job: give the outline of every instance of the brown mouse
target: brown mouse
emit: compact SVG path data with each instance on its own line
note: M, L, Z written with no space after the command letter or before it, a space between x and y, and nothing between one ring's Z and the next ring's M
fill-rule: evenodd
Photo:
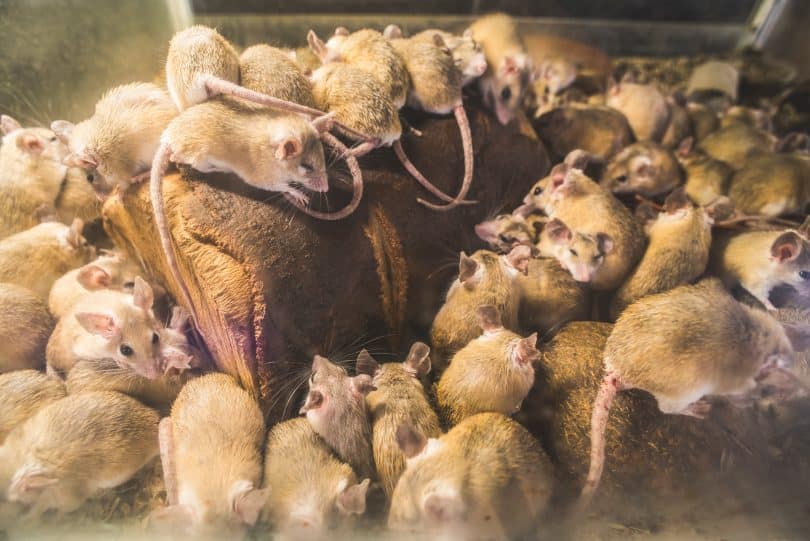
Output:
M63 120L54 121L50 127L68 146L72 154L65 158L65 163L85 170L92 185L99 197L107 197L117 185L122 191L133 184L146 179L163 130L177 114L177 110L165 90L150 83L131 83L108 90L96 104L94 114L89 118L75 125Z
M605 104L621 112L626 116L635 136L638 141L661 141L670 121L670 107L666 97L655 84L636 84L631 77L626 76L620 83L611 82L609 85Z
M607 341L604 353L605 376L594 403L591 430L591 462L587 480L581 495L581 504L587 506L598 486L604 464L605 430L611 404L617 392L628 389L641 389L653 395L663 413L705 417L710 406L704 397L717 395L738 396L751 391L757 386L757 380L769 371L792 362L793 349L784 329L772 316L739 303L728 293L719 281L709 279L694 285L683 285L664 293L647 296L626 308L617 321Z
M710 263L711 272L721 278L726 287L733 288L739 285L752 295L769 310L775 308L770 299L770 295L777 286L788 285L795 289L797 297L810 294L810 227L810 221L806 220L800 228L794 230L756 231L745 231L719 236L712 247Z
M704 152L696 148L694 139L690 137L683 140L679 146L676 155L685 175L685 190L690 199L699 205L706 206L727 193L731 178L734 171L731 166L720 160L713 158Z
M27 288L14 284L0 282L0 304L2 311L0 318L0 373L29 368L42 368L45 357L45 348L54 326L54 321L50 314L46 303L39 297Z
M519 410L522 402L534 383L534 369L532 364L541 354L536 348L537 332L525 338L504 328L498 310L492 305L483 305L475 309L482 335L471 341L456 353L439 380L436 390L437 403L448 425L452 426L476 413L495 412L510 415Z
M539 232L544 226L547 219L541 215L533 214L524 217L521 213L514 212L510 214L502 214L480 223L475 226L475 231L478 237L489 245L491 249L501 253L508 253L515 245L533 245L537 242Z
M579 71L579 66L575 63L561 57L547 57L535 68L534 81L532 87L532 95L528 97L529 107L534 108L534 116L539 117L565 102L560 93L575 82Z
M104 489L113 488L127 481L157 455L158 413L129 397L115 392L93 392L70 396L54 401L43 407L9 433L0 451L0 489L10 502L18 502L28 507L26 518L35 519L51 508L63 514L74 511L85 501Z
M742 168L747 158L752 152L760 150L772 150L778 141L772 134L743 123L736 122L724 127L720 128L708 135L699 142L698 148L714 158L723 161L736 170Z
M133 371L139 375L152 379L159 377L162 373L160 350L160 324L155 317L152 307L154 297L151 287L139 277L136 277L132 294L109 290L94 291L86 295L66 314L59 320L48 342L46 351L47 367L50 373L65 375L79 360L113 359L120 369Z
M73 269L81 266L95 258L95 248L88 243L81 234L83 227L83 221L76 219L70 227L57 222L47 222L8 237L0 241L0 282L11 283L26 287L45 301L53 284L60 276Z
M313 108L316 107L311 85L303 70L290 58L289 53L281 49L265 44L257 44L245 49L239 57L238 65L241 85L249 89L290 102Z
M319 355L315 355L312 364L312 371L309 381L309 390L304 404L300 410L315 430L335 452L341 460L350 464L359 477L376 478L371 443L371 430L365 396L374 389L370 376L366 374L359 374L351 378L344 368Z
M18 370L0 375L0 445L2 445L9 433L43 407L66 396L65 386L59 379L48 376L37 370L26 369L28 370Z
M332 450L312 428L305 418L295 418L276 424L268 433L265 451L264 485L269 493L265 509L265 517L271 524L276 535L280 538L300 541L351 532L356 520L365 513L369 479L358 482L356 474L349 465L337 459Z
M406 468L394 492L388 519L388 529L405 534L425 534L434 538L476 541L519 539L536 531L540 517L548 505L554 483L551 463L533 436L518 423L499 413L483 413L469 417L438 438L429 438L405 424L397 432L397 439L406 457Z
M547 145L552 154L561 159L576 149L582 149L604 160L608 160L622 149L634 141L634 136L626 118L618 111L609 107L585 105L575 103L554 109L536 119L533 124L540 137Z
M666 148L671 149L676 149L681 142L686 138L692 136L692 127L686 100L682 93L677 92L667 97L670 113L669 123L661 139L661 145Z
M720 122L718 117L714 110L703 104L695 102L689 102L687 105L687 112L689 117L692 134L697 142L701 141L712 132L719 128Z
M227 374L212 373L189 381L180 392L172 407L171 416L161 419L159 429L160 451L166 488L168 507L153 511L152 517L155 522L173 526L180 532L194 536L221 535L227 532L229 536L244 534L247 527L255 524L268 497L268 490L260 488L262 481L262 448L265 438L265 428L262 414L256 401Z
M754 215L777 216L803 214L810 210L810 154L803 152L777 153L767 152L754 152L746 160L742 168L738 169L731 178L728 194L737 209L745 214Z
M611 236L601 231L594 235L571 230L567 225L558 218L553 218L545 226L536 245L540 256L555 258L571 275L579 283L590 283L601 271L606 258L614 250L614 242Z
M120 253L113 252L102 255L93 261L77 269L73 269L55 281L50 291L48 299L48 308L53 316L58 319L67 313L82 298L91 291L102 289L111 289L131 293L134 288L136 276L142 275L143 271L136 262Z
M367 395L366 400L372 424L372 445L375 464L379 480L387 497L390 499L398 480L405 468L405 457L396 442L396 432L400 425L406 423L412 426L427 437L437 437L441 434L438 416L432 408L422 383L431 370L430 348L424 343L416 342L412 345L405 361L399 362L380 364L365 350L361 351L357 361L357 371L372 376L372 382L376 389Z
M479 80L479 87L485 102L492 110L500 123L506 125L513 119L522 106L531 82L533 71L532 61L518 32L515 20L503 13L494 13L476 19L468 28L471 38L482 46L487 63L487 70Z
M703 274L707 266L712 238L711 227L713 222L702 207L694 206L682 188L669 195L664 202L664 209L647 229L648 243L645 253L638 265L615 294L611 306L611 318L615 320L628 305L645 296L664 292L683 284L691 283Z
M87 223L100 219L102 204L91 184L88 180L88 176L93 177L83 169L75 167L69 167L54 204L55 208L54 218L63 223L70 224L76 217Z
M455 65L462 75L462 86L466 86L479 78L486 72L487 62L481 44L474 40L470 29L465 30L461 36L437 29L427 29L411 36L411 40L419 40L433 43L437 34L440 36L452 54Z
M591 292L587 284L576 281L573 277L557 260L549 258L533 258L529 260L527 275L518 275L516 280L520 291L519 316L520 328L527 333L536 332L542 335L551 331L568 321L591 319Z
M611 158L607 164L600 183L604 187L616 194L637 194L647 198L655 198L670 192L683 183L683 173L675 156L672 152L657 143L648 141L632 144Z
M492 304L498 309L505 326L510 329L518 329L518 312L520 291L516 284L518 274L527 272L531 251L528 246L517 246L504 256L485 250L479 250L469 257L462 252L459 263L459 275L452 283L447 293L445 302L434 318L430 332L431 344L434 354L432 358L434 371L439 374L444 370L453 354L482 333L475 312L479 305Z
M564 163L555 166L547 177L537 182L523 201L544 212L551 218L558 218L572 230L595 237L600 233L607 235L613 243L613 249L604 253L604 260L590 281L591 287L598 291L617 289L643 255L646 240L637 219L615 197L574 166Z

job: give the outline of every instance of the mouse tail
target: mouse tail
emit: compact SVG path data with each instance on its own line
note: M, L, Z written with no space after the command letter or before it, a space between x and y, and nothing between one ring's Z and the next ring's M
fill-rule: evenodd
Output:
M449 200L442 198L449 203L446 205L436 205L418 198L419 203L431 209L443 211L452 209L461 204L475 204L477 201L468 201L464 199L469 191L472 182L474 170L474 161L472 140L468 117L462 104L458 104L454 109L454 114L458 125L462 143L464 162L464 175L461 188L457 196Z
M621 388L621 384L618 378L613 372L607 372L601 384L594 403L591 422L591 442L590 465L587 477L581 493L578 505L581 510L588 507L599 485L604 467L605 455L605 434L611 405L617 393Z
M178 498L176 472L176 465L174 460L175 452L174 444L173 425L171 417L165 417L160 421L158 429L159 450L167 498L167 505L173 506L178 504Z
M331 134L325 131L321 135L322 140L331 146L346 162L352 176L353 184L353 192L352 199L345 208L333 213L327 213L311 210L305 204L288 194L285 194L285 198L300 210L306 214L317 219L333 221L339 220L348 216L354 212L358 206L362 198L363 192L363 184L362 173L356 158L346 147L344 144Z
M203 80L209 96L210 97L222 94L236 97L262 105L277 109L316 117L320 117L325 114L323 111L271 96L246 88L232 82L219 78L211 76L205 76Z
M397 157L408 173L433 195L446 202L455 206L453 197L448 195L440 190L423 175L416 167L406 154L400 140L393 142L393 149ZM451 208L450 206L444 207L428 203L419 197L417 200L424 205L437 210L445 210ZM457 204L472 204L475 202L462 201Z

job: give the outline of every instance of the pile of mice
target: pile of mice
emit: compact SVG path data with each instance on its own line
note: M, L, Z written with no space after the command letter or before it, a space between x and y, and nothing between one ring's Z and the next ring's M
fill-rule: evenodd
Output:
M211 537L272 533L293 538L350 533L360 525L385 523L393 531L463 539L513 539L531 535L554 505L577 514L587 508L599 484L607 456L646 475L641 448L675 462L660 442L701 441L712 450L725 432L719 415L774 403L807 404L810 339L810 219L801 216L810 201L808 134L771 134L767 111L732 104L736 96L697 92L687 103L629 75L579 104L579 68L561 58L533 67L510 19L499 14L481 18L461 37L435 30L404 40L396 27L350 33L341 27L326 44L310 32L312 55L255 45L239 55L215 30L195 26L174 36L167 63L167 91L141 82L108 91L91 118L74 126L59 120L49 129L25 128L4 115L0 151L5 230L0 251L0 531L27 532L49 511L82 513L103 491L124 485L130 497L104 504L103 519L127 513L143 519L149 531ZM216 372L183 307L173 305L139 262L117 250L98 251L82 235L83 221L98 218L97 195L104 199L151 174L152 201L168 261L175 255L161 211L161 178L170 160L204 172L231 172L250 185L284 193L295 206L318 218L301 189L328 189L323 140L352 166L354 190L350 213L363 193L357 155L392 143L406 169L444 203L444 211L462 204L472 178L472 149L465 148L465 179L456 198L433 190L396 144L402 132L397 111L406 103L430 113L455 112L464 140L468 135L460 87L480 76L478 89L500 123L509 123L533 103L535 129L561 161L531 188L520 207L474 227L490 248L459 256L458 271L429 330L429 344L414 341L403 361L381 364L363 349L352 368L315 354L299 416L267 427L259 402L230 375ZM559 495L574 486L582 494L573 501ZM361 143L351 149L328 131ZM435 83L440 72L453 84Z

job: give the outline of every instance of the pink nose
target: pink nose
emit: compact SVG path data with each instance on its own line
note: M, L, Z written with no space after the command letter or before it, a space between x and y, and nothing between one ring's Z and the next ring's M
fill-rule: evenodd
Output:
M315 192L325 192L329 190L328 180L324 177L319 178L315 178L310 181L310 189Z
M474 64L473 68L476 74L480 76L481 75L486 71L487 65L485 61L482 61L475 64Z
M485 222L481 224L477 224L474 228L476 233L482 240L486 240L491 237L494 233L491 229Z

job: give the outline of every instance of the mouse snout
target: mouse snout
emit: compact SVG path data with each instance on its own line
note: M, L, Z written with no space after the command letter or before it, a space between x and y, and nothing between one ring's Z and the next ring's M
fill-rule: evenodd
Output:
M487 68L487 64L485 58L480 58L473 61L470 66L472 74L475 76L479 76L483 75Z
M314 177L309 179L308 186L312 191L317 192L327 192L329 188L327 176L323 176L321 177Z
M573 277L577 282L581 282L586 283L591 281L592 275L590 271L586 265L580 264L575 264L570 266L570 271Z

